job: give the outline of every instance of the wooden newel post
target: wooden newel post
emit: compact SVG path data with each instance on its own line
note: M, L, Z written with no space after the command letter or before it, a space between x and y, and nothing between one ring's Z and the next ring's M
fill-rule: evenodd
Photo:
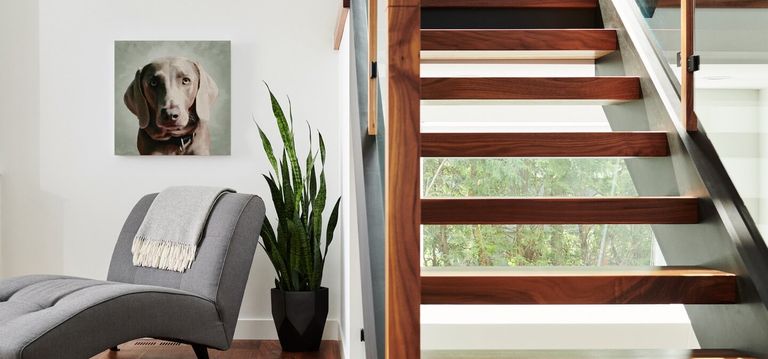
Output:
M389 109L387 132L386 217L386 334L385 342L387 359L420 359L420 311L421 297L420 242L421 206L420 189L420 103L421 93L420 70L420 0L390 0L388 10L389 59L388 63Z

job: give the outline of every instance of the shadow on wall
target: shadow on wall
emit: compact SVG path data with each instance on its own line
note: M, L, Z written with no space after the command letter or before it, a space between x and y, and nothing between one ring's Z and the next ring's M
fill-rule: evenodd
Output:
M0 212L1 232L0 273L4 277L43 272L61 272L63 267L61 229L66 225L51 214L65 210L64 200L47 192L41 187L39 86L38 37L38 1L14 1L0 3L0 62L6 68L15 69L4 73L4 85L0 91L3 104L0 108L0 118L3 122L0 138L0 163L2 200Z

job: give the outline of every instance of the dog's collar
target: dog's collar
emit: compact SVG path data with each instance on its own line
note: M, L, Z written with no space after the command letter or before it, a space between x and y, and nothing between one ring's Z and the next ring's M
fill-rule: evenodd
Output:
M171 137L168 141L178 146L179 148L179 153L183 153L191 144L193 142L194 138L196 135L196 131L192 133L184 136L178 137Z

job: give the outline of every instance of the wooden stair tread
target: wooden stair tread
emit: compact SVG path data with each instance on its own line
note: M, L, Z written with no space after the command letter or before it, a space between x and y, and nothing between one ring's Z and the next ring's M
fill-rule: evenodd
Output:
M512 59L596 59L606 55L616 50L618 45L616 31L608 29L531 29L509 30L487 29L479 30L433 29L425 29L421 31L422 61L443 60Z
M755 359L734 350L710 349L681 350L677 349L665 350L651 350L641 349L639 350L430 350L422 351L421 359L508 359L512 358L529 359L702 359L709 358L732 359Z
M582 132L560 133L556 132L524 133L421 133L421 156L426 157L604 157L608 156L627 157L642 157L669 156L669 150L666 132Z
M674 304L735 304L737 297L737 277L733 274L715 270L686 267L653 267L644 268L597 270L587 268L566 270L558 269L516 270L422 270L422 304Z
M622 101L637 100L641 98L641 92L639 78L626 76L617 76L613 77L505 77L483 78L421 78L421 95L423 100L599 100Z
M421 7L424 8L559 8L563 9L580 8L598 8L598 0L421 0Z
M694 197L592 197L588 198L568 197L533 197L529 198L430 198L421 200L421 224L691 224L698 223L698 199Z

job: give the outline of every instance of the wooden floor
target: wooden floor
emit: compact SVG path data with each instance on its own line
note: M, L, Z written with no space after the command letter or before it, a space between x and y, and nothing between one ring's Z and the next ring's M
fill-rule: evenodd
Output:
M340 359L338 341L323 341L319 353L282 353L281 348L278 341L266 340L236 340L231 349L225 352L214 350L209 350L210 359L271 359L275 358L294 359ZM120 352L105 351L91 359L192 359L196 358L191 346L171 342L147 339L127 343L119 346Z

